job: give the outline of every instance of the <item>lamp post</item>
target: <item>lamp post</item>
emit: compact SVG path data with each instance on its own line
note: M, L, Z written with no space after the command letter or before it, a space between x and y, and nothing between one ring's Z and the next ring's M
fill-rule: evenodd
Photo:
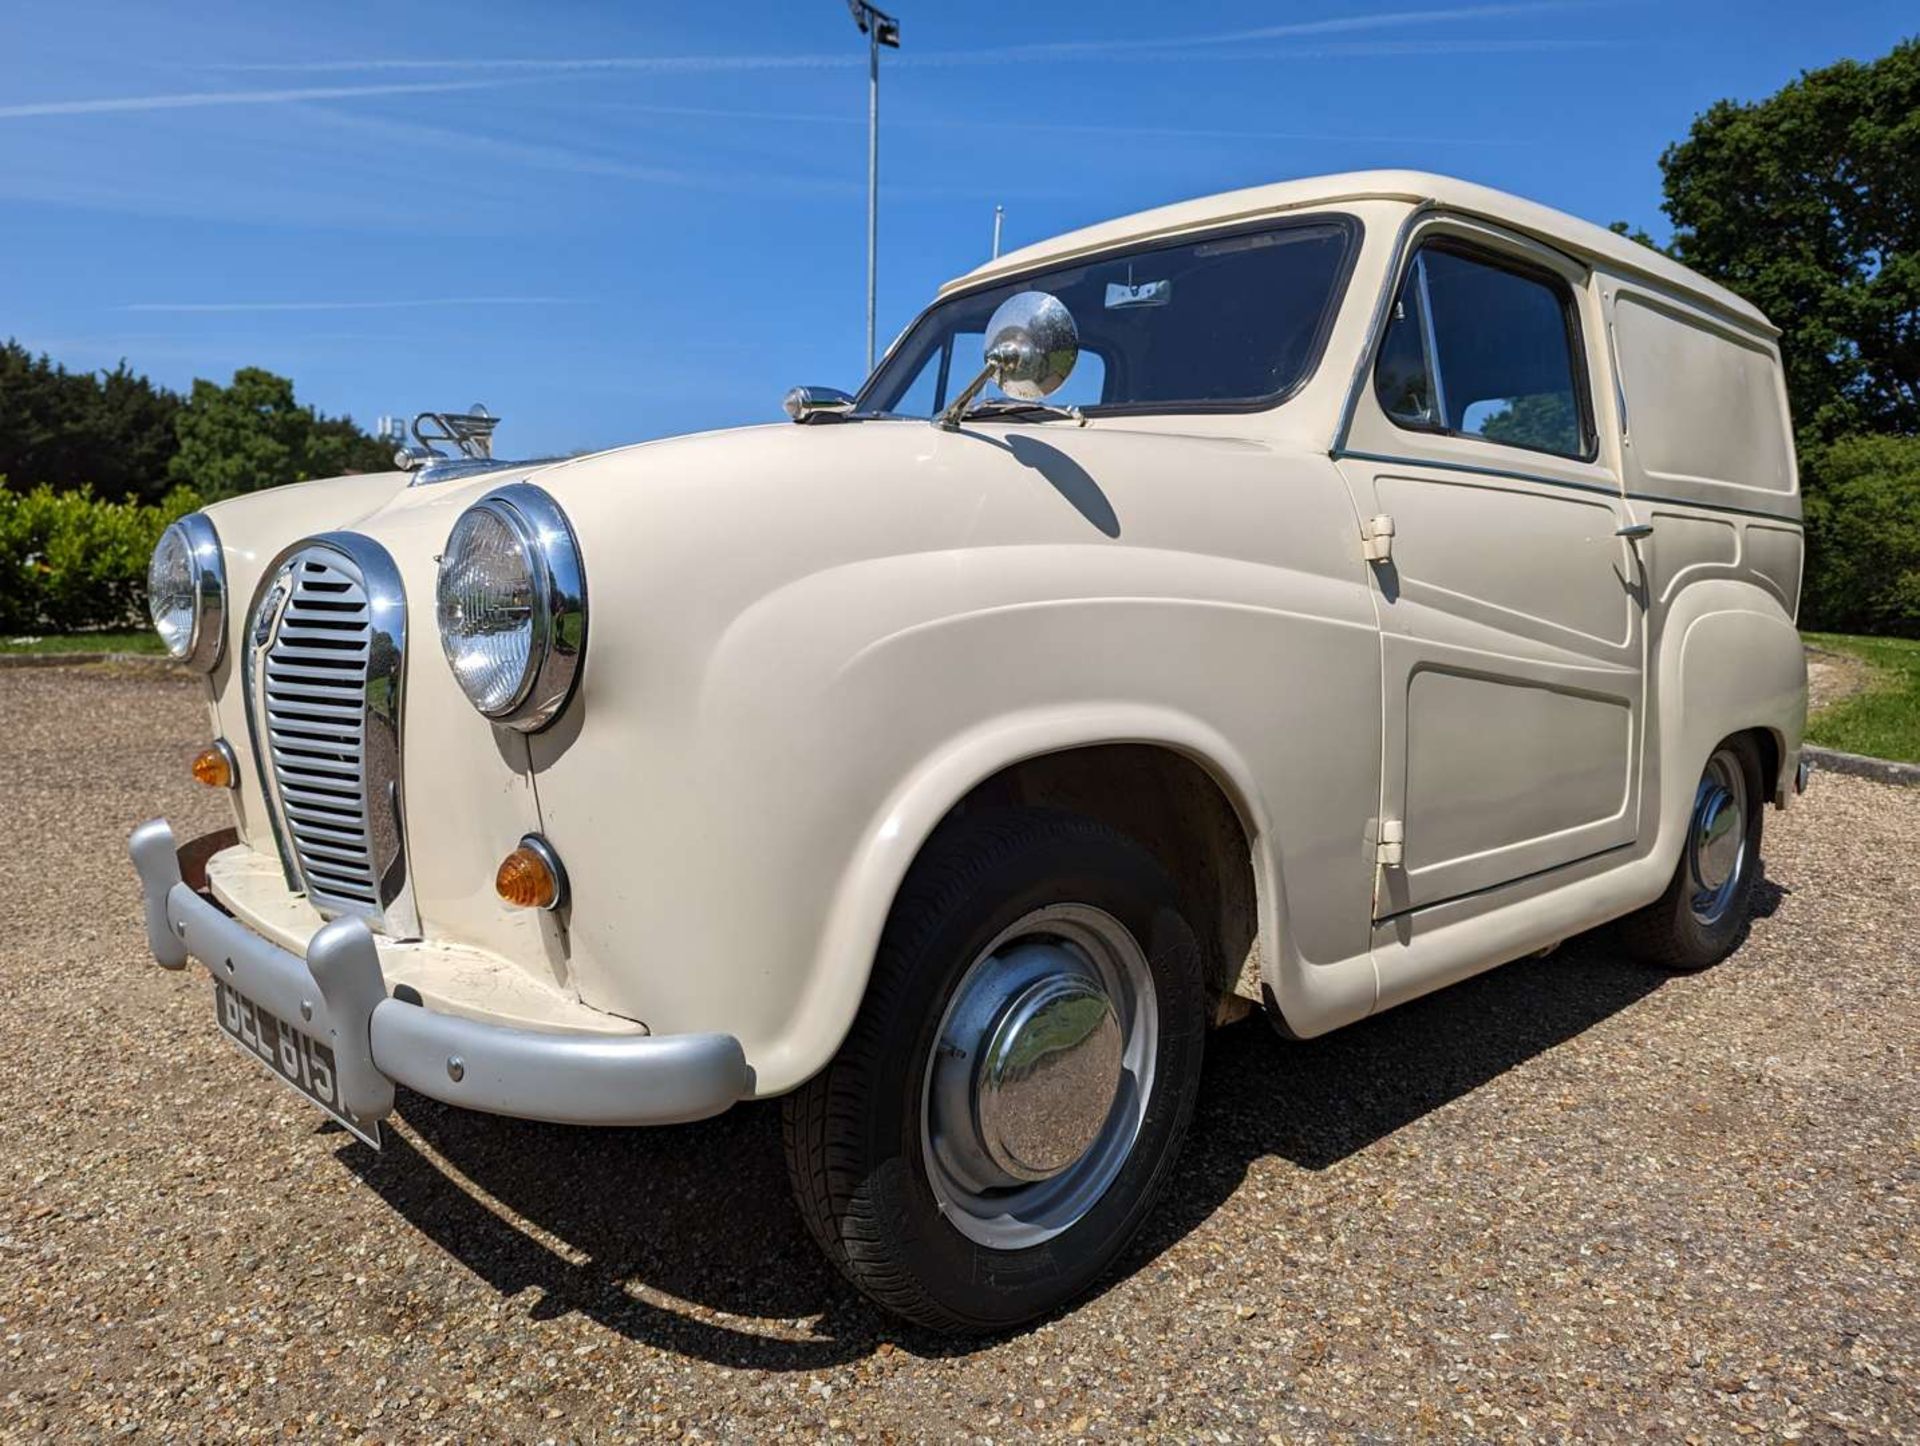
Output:
M870 91L869 102L868 201L868 275L866 321L867 370L871 373L876 359L877 239L878 122L879 49L882 45L898 49L900 42L899 22L866 0L846 0L859 31L868 37Z

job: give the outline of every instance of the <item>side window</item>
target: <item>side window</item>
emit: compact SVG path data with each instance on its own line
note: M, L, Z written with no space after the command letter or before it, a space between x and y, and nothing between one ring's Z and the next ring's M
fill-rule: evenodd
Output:
M1482 257L1437 241L1420 249L1395 301L1376 366L1376 394L1387 415L1400 426L1466 436L1582 459L1591 454L1592 436L1571 296L1563 281L1549 273Z
M941 388L942 374L946 359L943 349L935 349L929 353L913 380L903 391L895 406L900 413L910 416L932 416L937 409L936 400Z
M979 354L984 333L958 333L941 346L931 350L912 381L904 390L892 410L900 416L931 417L943 409L951 393L957 393L974 374L969 371L964 378L956 375L965 368L966 363L958 358Z

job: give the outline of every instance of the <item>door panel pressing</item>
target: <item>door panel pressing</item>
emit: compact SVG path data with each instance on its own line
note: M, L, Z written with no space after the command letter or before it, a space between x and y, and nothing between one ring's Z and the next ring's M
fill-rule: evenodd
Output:
M1358 400L1342 463L1360 515L1391 534L1391 545L1372 564L1382 630L1383 728L1382 826L1398 824L1397 847L1382 851L1375 896L1375 918L1391 917L1538 873L1629 843L1637 836L1645 597L1636 559L1619 530L1630 521L1617 476L1600 458L1574 282L1562 271L1449 235L1417 246L1403 274L1372 380Z
M1629 782L1623 764L1631 745L1631 712L1627 700L1422 665L1410 672L1407 696L1405 868L1416 894L1434 872L1482 860L1508 871L1530 872L1526 853L1559 836L1611 824L1622 816ZM1540 788L1536 780L1550 774L1553 786Z

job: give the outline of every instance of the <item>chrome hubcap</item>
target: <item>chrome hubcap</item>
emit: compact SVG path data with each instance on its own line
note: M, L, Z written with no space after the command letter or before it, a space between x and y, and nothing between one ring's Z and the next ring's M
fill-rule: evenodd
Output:
M928 1177L943 1214L967 1237L994 1248L1015 1249L1046 1240L1080 1220L1112 1183L1132 1148L1152 1087L1158 1012L1144 952L1126 927L1100 909L1058 904L1028 915L998 937L968 968L948 1005L926 1074L921 1144Z
M1728 910L1746 867L1746 777L1737 757L1724 749L1713 754L1698 787L1688 835L1688 865L1691 889L1690 907L1697 920L1708 925L1718 923Z
M1098 1136L1118 1087L1123 1042L1113 1004L1097 980L1063 972L1049 972L1009 1004L987 1047L974 1083L977 1122L984 1151L1009 1177L1031 1181L1053 1178L1081 1157Z

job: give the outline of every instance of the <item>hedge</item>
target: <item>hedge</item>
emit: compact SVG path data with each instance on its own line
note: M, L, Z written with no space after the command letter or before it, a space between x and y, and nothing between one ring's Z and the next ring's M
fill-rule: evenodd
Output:
M1808 558L1802 609L1803 625L1827 631L1920 638L1920 436L1866 435L1845 438L1802 455Z
M145 621L147 566L160 533L170 521L201 506L200 498L186 489L175 489L158 506L99 501L86 489L60 493L45 485L23 495L0 488L0 633L66 633L125 626Z
M1856 436L1808 451L1802 457L1808 553L1801 619L1806 626L1830 631L1920 637L1920 436ZM23 495L0 488L0 632L61 634L144 622L146 568L153 547L166 523L202 505L199 497L184 488L168 494L158 506L98 501L87 489L57 493L45 485Z

